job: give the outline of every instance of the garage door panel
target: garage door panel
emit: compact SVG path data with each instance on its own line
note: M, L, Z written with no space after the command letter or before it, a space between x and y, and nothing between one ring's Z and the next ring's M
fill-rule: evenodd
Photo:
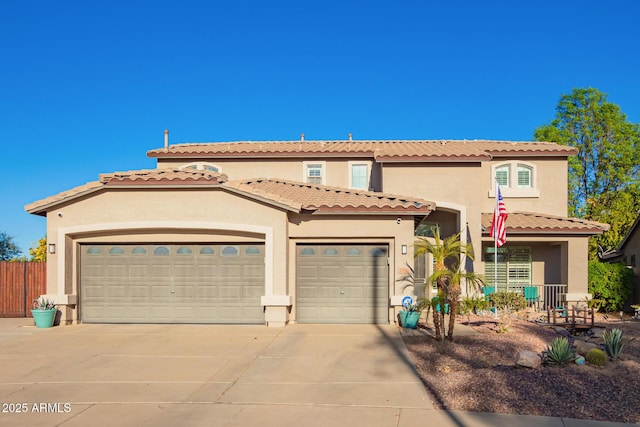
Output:
M211 286L199 286L197 292L198 299L205 299L205 298L209 299L213 301L214 300L218 297L218 291L217 287Z
M298 268L298 279L305 279L309 278L316 279L319 277L319 269L317 266L299 265Z
M320 278L323 279L341 279L341 267L338 265L322 265L319 270Z
M209 277L214 276L219 274L219 273L215 265L206 265L198 264L196 268L197 274L198 276L203 277Z
M362 279L360 278L366 277L366 268L363 266L359 266L348 265L344 266L344 277L349 278Z
M318 288L314 287L308 287L302 286L297 289L297 294L299 298L299 300L298 304L307 299L313 299L318 297Z
M150 271L147 265L133 264L131 264L129 270L129 276L132 277L146 277L150 275Z
M264 270L263 266L259 265L245 265L243 268L243 277L253 279L260 278L264 277Z
M81 245L80 306L81 320L85 322L198 323L264 323L264 318L260 298L264 293L264 244L236 245L204 244L172 245L100 244L96 245ZM226 247L226 256L221 256Z
M112 278L124 278L128 277L128 270L126 266L118 265L120 266L109 265L107 268L107 275Z
M176 265L173 274L174 277L179 278L187 278L191 279L194 275L194 266L192 265Z
M117 298L124 299L128 296L127 287L126 287L122 285L112 285L106 288L105 298Z
M341 291L340 287L327 284L326 284L320 288L320 294L322 298L327 298L331 299L339 296Z
M382 245L363 245L336 244L332 245L299 245L295 248L297 252L296 267L296 320L303 323L388 323L388 279L387 247Z
M134 285L129 286L129 296L132 298L142 299L147 300L150 296L150 290L148 286L142 284L140 285L132 284Z

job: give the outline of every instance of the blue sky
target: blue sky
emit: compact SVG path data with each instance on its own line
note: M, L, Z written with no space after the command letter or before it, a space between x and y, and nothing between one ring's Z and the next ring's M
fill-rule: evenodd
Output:
M355 139L472 139L531 140L535 128L552 120L559 97L577 87L596 87L623 109L631 122L640 122L639 1L426 1L332 1L120 1L98 2L76 1L5 1L0 4L0 85L0 139L2 147L0 230L9 233L24 252L46 233L45 219L25 213L23 205L97 179L99 173L155 167L155 162L145 157L147 150L163 146L163 129L170 129L170 143L248 140L296 140L304 132L307 139L343 139L351 132Z

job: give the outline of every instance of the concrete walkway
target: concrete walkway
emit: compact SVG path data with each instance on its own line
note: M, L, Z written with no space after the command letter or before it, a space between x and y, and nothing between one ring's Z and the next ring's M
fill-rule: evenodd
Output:
M393 427L423 425L438 426L566 426L621 426L625 424L553 418L441 411L433 408L432 400L422 385L396 327L364 325L293 325L280 329L256 326L154 325L80 325L42 329L33 328L31 319L0 319L0 426L297 426L378 426Z

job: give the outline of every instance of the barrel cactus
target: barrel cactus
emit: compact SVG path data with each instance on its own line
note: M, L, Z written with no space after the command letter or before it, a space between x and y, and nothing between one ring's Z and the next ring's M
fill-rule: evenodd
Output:
M593 365L598 366L604 366L607 361L607 355L602 349L593 348L587 352L585 358L587 362Z

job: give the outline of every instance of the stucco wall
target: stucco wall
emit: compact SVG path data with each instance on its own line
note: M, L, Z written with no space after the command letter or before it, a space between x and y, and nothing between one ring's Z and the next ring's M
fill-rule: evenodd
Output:
M568 164L566 159L550 158L541 158L525 161L517 159L497 158L491 161L482 163L482 179L477 183L478 189L484 196L482 200L482 212L492 212L495 205L495 178L493 174L493 167L504 164L511 164L513 173L518 162L533 167L533 178L534 187L531 191L517 189L514 185L518 176L512 175L512 188L501 187L501 191L508 211L534 212L560 216L567 216L568 190Z
M320 159L288 158L286 159L267 159L253 160L219 159L200 160L196 159L181 160L169 159L158 159L158 168L166 167L179 168L191 163L201 161L214 165L231 180L239 180L255 178L271 178L302 182L306 181L304 163L320 163L325 165L325 185L349 188L349 162L358 159ZM370 168L370 179L371 185L380 184L375 171L371 171L375 168ZM362 159L367 162L372 159Z

